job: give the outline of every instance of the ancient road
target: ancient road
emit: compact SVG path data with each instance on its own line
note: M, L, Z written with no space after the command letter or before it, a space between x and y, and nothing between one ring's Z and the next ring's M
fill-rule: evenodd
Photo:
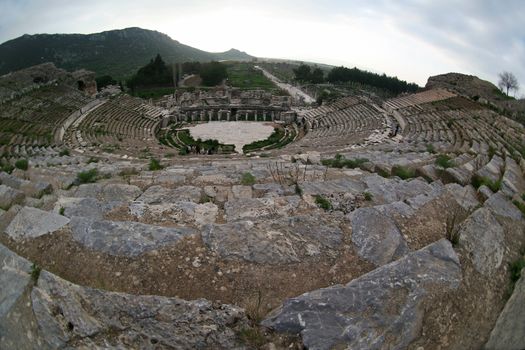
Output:
M255 65L255 68L261 70L265 76L271 80L282 89L288 91L293 98L299 101L302 99L307 103L311 103L315 102L315 99L298 88L290 84L282 82L276 77L261 67Z

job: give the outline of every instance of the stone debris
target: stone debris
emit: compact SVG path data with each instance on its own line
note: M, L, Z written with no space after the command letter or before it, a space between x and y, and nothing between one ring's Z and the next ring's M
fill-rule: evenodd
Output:
M16 240L20 240L30 238L34 238L57 231L69 223L70 220L66 217L58 214L41 210L36 208L28 207L23 207L14 218L6 229L6 234Z
M373 208L359 208L353 212L348 216L352 229L352 240L359 255L366 260L378 266L382 266L407 254L409 249L400 231L393 220Z
M342 231L337 227L309 217L291 217L255 222L246 220L223 224L218 224L205 226L202 233L203 242L213 251L217 252L224 259L237 259L264 264L277 264L302 261L305 257L318 255L322 251L334 251L340 245L342 238Z
M164 246L175 243L185 236L193 235L197 233L194 229L184 227L178 228L171 228L144 224L135 222L96 220L79 217L72 217L70 224L73 238L80 243L91 249L107 253L112 255L133 257Z
M441 240L418 251L410 253L399 260L383 266L354 280L343 286L339 285L309 292L297 297L286 300L281 307L277 309L261 323L277 331L295 334L300 333L305 346L310 349L332 349L337 348L376 349L392 348L399 349L405 348L417 337L425 313L421 306L431 293L441 293L458 287L462 277L459 260L450 243L445 240Z

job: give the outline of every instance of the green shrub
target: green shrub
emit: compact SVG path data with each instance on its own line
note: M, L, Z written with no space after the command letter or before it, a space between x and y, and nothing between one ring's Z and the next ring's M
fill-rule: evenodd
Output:
M83 184L96 182L98 175L98 170L96 169L92 169L90 170L81 172L77 174L77 179L80 184Z
M525 193L521 195L522 200L525 201Z
M10 164L4 164L3 166L2 164L1 170L5 172L10 174L14 169L14 166Z
M433 154L434 152L435 154L435 149L433 144L427 144L426 147L426 151Z
M94 163L98 163L99 161L99 159L95 157L90 157L87 162L87 164Z
M30 274L31 280L32 280L34 284L36 284L39 278L41 272L41 268L38 264L34 263L31 266Z
M301 196L302 196L303 192L302 188L296 183L295 186L295 194Z
M364 195L364 199L367 201L371 201L373 197L373 195L369 192L364 192L363 195Z
M496 181L493 181L489 178L477 175L474 175L471 180L471 185L477 189L482 186L484 185L491 189L491 191L495 193L499 191L501 188L501 179Z
M519 202L518 200L514 200L513 203L523 214L524 216L525 214L525 203Z
M436 165L442 167L440 168L446 169L454 166L454 163L449 156L444 154L441 154L436 158L435 163Z
M250 186L254 184L255 184L256 179L251 173L247 172L246 172L242 175L241 180L241 184L244 185Z
M63 208L62 206L59 210L59 214L63 216L64 216L65 210L64 206Z
M342 155L338 153L331 159L325 159L321 161L322 164L328 167L339 168L350 168L352 169L360 167L363 163L368 162L368 159L365 158L347 159Z
M396 176L404 180L416 177L415 172L413 169L407 168L403 166L394 166L392 169L392 176Z
M149 166L149 170L151 171L155 171L163 169L165 167L159 162L160 161L154 158L151 158L150 161Z
M522 256L517 260L511 263L510 266L510 275L512 287L513 287L516 282L518 281L521 276L521 272L522 270L525 266L525 257Z
M15 167L19 169L24 170L24 171L28 169L28 160L26 159L20 159L15 162Z
M318 207L327 211L332 209L333 208L332 205L329 200L320 195L316 195L315 198L315 203L316 203Z
M189 152L188 148L186 147L181 147L179 150L178 154L183 156L188 154Z
M70 151L67 149L65 149L59 152L59 156L68 156L70 155Z

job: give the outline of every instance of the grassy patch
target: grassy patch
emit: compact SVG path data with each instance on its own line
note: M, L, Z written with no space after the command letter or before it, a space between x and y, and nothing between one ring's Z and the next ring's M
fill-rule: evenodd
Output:
M371 201L373 199L373 195L369 192L364 192L363 195L365 200L367 201Z
M231 65L227 69L228 79L231 86L236 87L243 89L252 89L256 88L263 89L269 91L273 90L277 90L277 86L269 79L265 77L261 71L254 68L253 64L247 63L236 63Z
M87 164L94 163L98 163L99 161L99 159L95 157L94 158L93 156L89 158L87 162Z
M70 155L70 151L67 149L65 149L59 152L59 156L68 156Z
M80 172L77 175L77 179L80 184L92 183L96 182L98 175L98 170L96 169L91 169L91 170Z
M436 152L433 144L427 144L426 147L426 151L433 154Z
M521 272L522 270L525 266L525 257L522 256L517 260L510 264L510 267L511 281L513 284L517 282L521 276Z
M19 169L24 170L24 171L28 169L28 160L26 159L20 159L15 162L15 167Z
M258 348L265 344L266 340L263 334L259 328L254 327L252 328L245 328L239 331L237 335L240 341L244 344L254 348Z
M253 142L244 146L243 147L243 152L246 153L269 146L274 144L278 144L282 139L284 137L285 133L284 129L280 128L276 128L273 132L267 139Z
M149 170L152 171L157 171L163 169L164 167L160 162L158 159L152 158L150 160L149 166Z
M41 268L38 264L34 263L31 265L31 269L29 273L32 281L33 281L34 284L36 284L39 278L41 272Z
M332 205L329 200L328 200L321 195L316 195L315 198L315 202L318 207L327 211L332 209L333 208Z
M501 179L496 181L493 181L489 178L477 175L474 175L471 180L471 185L477 189L482 186L484 185L491 189L491 191L495 193L499 191L501 188L501 183L502 185Z
M250 186L256 183L256 179L251 173L247 172L246 172L242 175L241 180L241 184L243 185Z
M517 200L514 200L513 203L523 214L524 216L525 214L525 203L521 202Z
M392 176L396 176L404 180L416 177L415 170L402 166L394 166L392 169Z
M448 155L444 154L441 154L436 158L435 163L436 165L444 169L454 167L454 163Z
M352 169L360 167L369 160L365 158L347 159L342 155L340 154L336 154L334 158L330 159L325 159L321 161L322 164L328 167L339 168L350 168Z

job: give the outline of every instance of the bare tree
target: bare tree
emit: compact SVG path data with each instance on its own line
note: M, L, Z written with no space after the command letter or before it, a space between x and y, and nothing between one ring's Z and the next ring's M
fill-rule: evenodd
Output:
M504 71L506 72L499 73L499 77L500 79L498 85L501 90L507 89L506 90L507 97L509 94L509 90L513 90L517 91L519 88L519 84L516 77L515 77L513 73Z

